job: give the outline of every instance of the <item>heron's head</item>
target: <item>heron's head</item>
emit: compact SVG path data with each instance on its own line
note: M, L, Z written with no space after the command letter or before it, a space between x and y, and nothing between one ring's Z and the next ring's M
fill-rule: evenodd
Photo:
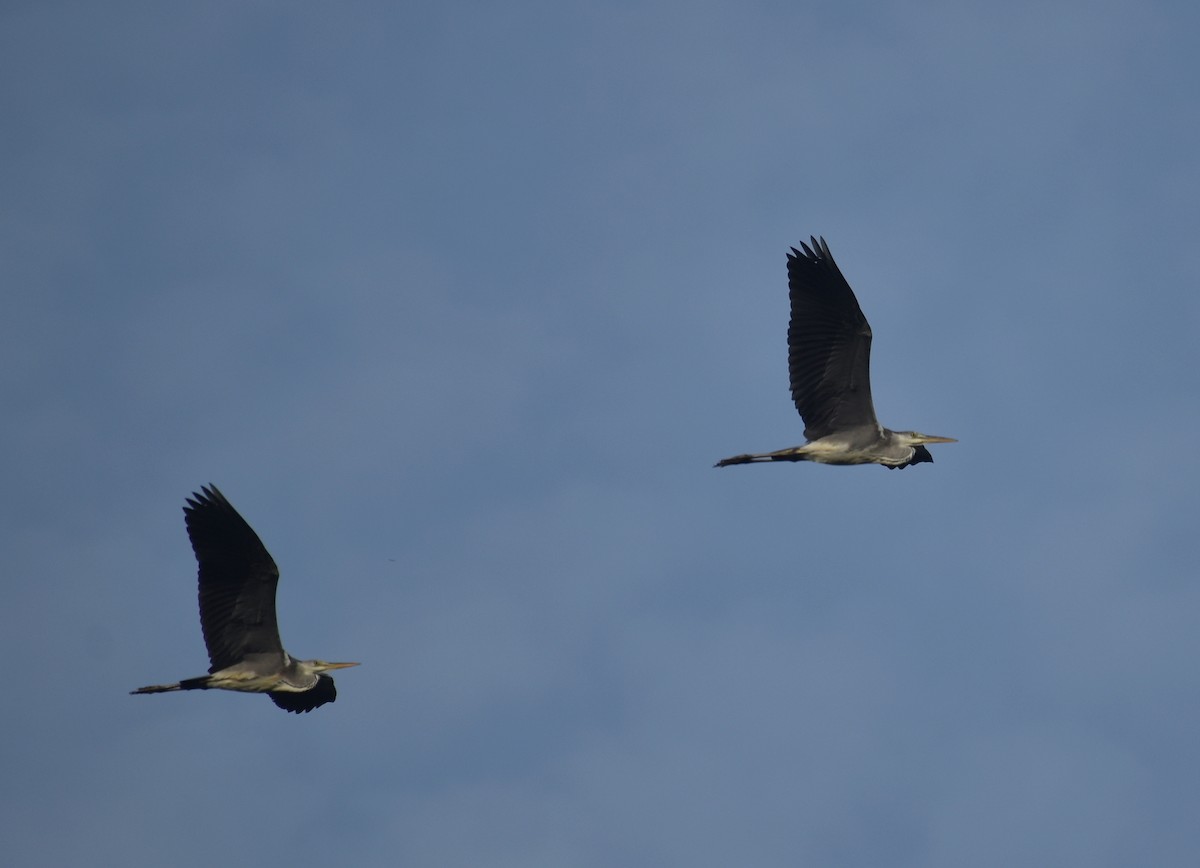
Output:
M959 442L954 438L944 437L929 435L913 431L906 431L902 432L894 432L898 437L902 439L905 445L914 446L918 446L931 443L948 443Z
M333 670L346 668L361 665L357 662L330 662L319 660L313 660L309 662L314 672L323 672Z

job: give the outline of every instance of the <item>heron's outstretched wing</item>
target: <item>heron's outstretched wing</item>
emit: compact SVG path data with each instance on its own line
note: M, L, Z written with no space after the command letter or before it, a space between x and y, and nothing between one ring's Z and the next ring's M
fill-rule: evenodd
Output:
M335 701L337 693L333 678L324 674L319 674L317 683L312 689L302 692L294 692L276 691L269 694L273 702L279 707L293 713L306 713L322 705Z
M869 361L872 332L849 285L838 268L824 239L811 238L812 248L801 242L802 252L793 248L788 257L791 316L788 333L790 385L794 402L805 423L805 438L815 440L840 430L862 426L878 426L872 402L869 375Z
M256 534L214 485L209 485L189 498L184 508L187 530L199 567L199 603L203 633L211 664L210 673L238 663L248 654L283 654L276 620L275 597L279 573L276 565Z

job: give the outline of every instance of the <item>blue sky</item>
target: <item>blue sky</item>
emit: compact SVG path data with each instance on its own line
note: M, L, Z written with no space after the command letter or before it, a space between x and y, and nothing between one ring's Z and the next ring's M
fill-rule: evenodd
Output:
M210 865L773 866L1193 865L1200 843L1197 498L1200 128L1195 99L1200 13L1186 3L858 3L14 4L0 9L0 244L4 497L0 513L7 724L0 754L0 852L6 865ZM799 465L711 469L719 457L802 442L787 390L785 251L812 233L825 236L874 327L874 397L883 424L960 438L906 472ZM290 652L364 664L338 676L338 703L298 719L261 698L211 692L131 698L128 689L205 672L183 498L215 482L261 535L281 568L280 622Z

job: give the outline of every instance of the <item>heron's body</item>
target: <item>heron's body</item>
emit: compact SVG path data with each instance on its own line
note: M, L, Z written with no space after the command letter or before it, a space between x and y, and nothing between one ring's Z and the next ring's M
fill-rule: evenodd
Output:
M742 454L721 460L716 466L783 461L804 461L840 465L876 463L893 470L934 460L924 444L956 441L912 431L894 431L878 424L871 394L869 370L872 331L851 289L833 259L825 240L812 239L812 247L802 243L803 253L793 248L788 258L791 317L788 334L790 385L795 405L805 423L806 444L767 453Z
M203 633L211 664L209 674L171 684L142 687L132 693L143 694L200 689L220 689L269 694L277 706L294 713L306 712L337 699L334 680L323 672L359 664L295 659L283 649L276 621L275 594L280 572L256 534L214 486L207 486L190 498L184 509L188 533L198 562L200 613Z
M806 461L835 465L852 465L876 463L892 469L900 469L913 464L933 461L932 457L921 441L914 444L909 442L909 432L895 432L888 429L852 429L835 433L800 445L769 453L746 454L724 459L716 466L726 466L734 464L782 461Z
M207 675L183 680L175 684L150 686L137 689L134 693L151 693L198 689L222 689L246 692L268 693L279 692L299 693L309 691L316 687L323 676L307 664L312 661L299 661L285 653L282 658L275 654L249 655L243 661Z

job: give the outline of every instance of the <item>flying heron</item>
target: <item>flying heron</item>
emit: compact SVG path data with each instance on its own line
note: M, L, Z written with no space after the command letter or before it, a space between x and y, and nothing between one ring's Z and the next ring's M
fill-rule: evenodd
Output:
M219 689L268 694L276 705L292 713L308 712L336 699L335 681L323 672L359 665L353 662L336 663L295 659L283 649L276 620L275 600L279 570L257 535L215 486L208 485L188 499L184 508L186 528L198 563L199 604L202 629L211 664L209 674L171 684L142 687L130 693L145 694L198 689Z
M769 453L737 455L720 461L714 466L780 461L806 461L842 465L877 463L892 470L934 460L924 444L958 442L953 438L933 436L913 431L894 431L879 425L873 406L869 375L872 332L852 290L834 260L824 239L810 238L812 246L800 243L803 252L792 248L788 258L791 316L788 333L790 384L793 401L805 424L806 444Z

